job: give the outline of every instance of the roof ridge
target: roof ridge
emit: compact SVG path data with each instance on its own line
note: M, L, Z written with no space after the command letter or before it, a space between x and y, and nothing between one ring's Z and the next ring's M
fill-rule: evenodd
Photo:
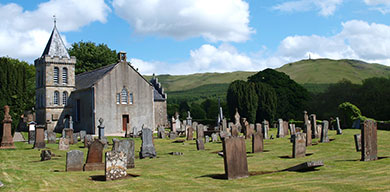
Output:
M116 65L119 63L113 63L115 64L106 65L96 69L89 71L84 72L76 75L76 76L80 76L88 74L94 72L107 68L114 65Z

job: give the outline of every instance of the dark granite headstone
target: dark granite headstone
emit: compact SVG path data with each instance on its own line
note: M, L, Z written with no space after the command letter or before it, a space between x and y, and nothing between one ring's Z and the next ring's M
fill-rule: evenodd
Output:
M59 150L69 150L69 139L67 138L60 138L59 143Z
M3 129L2 138L0 146L1 149L11 149L15 148L11 131L12 127L12 119L9 113L10 109L8 105L5 105L4 108L4 114L3 125Z
M93 136L88 134L86 136L85 134L84 141L84 148L88 148L92 143L94 140L93 141Z
M197 150L204 150L204 144L203 139L198 139L196 140Z
M320 142L323 143L327 143L329 142L328 131L329 124L328 121L324 120L323 119L322 126L322 133L320 134L321 136Z
M46 144L44 138L44 130L45 126L43 125L37 125L35 131L35 140L33 149L34 148L42 149L46 147Z
M87 157L86 164L84 164L84 171L105 170L105 166L102 159L103 153L104 145L100 140L96 139L97 140L94 140L92 144L89 146L88 151Z
M139 155L141 159L145 158L147 157L152 158L156 157L156 153L153 141L153 133L151 129L147 128L143 128L142 131L142 142L141 149Z
M223 150L224 164L225 174L228 179L235 179L247 177L249 176L248 169L246 151L245 139L242 137L228 137L223 140Z
M357 152L361 151L361 134L355 134L354 137L356 150Z
M56 142L56 133L52 131L49 131L47 132L48 144L55 144Z
M261 132L259 131L257 131L254 135L253 133L252 140L252 153L263 152L263 145L264 147L263 141L263 137Z
M126 169L127 161L127 154L121 151L109 151L105 153L105 179L108 180L114 180L128 176L127 175Z
M72 150L66 153L66 171L83 171L83 166L84 154L82 151L76 150Z
M135 147L134 140L130 139L118 140L119 139L114 140L113 138L113 146L112 151L124 152L127 158L127 163L126 167L129 168L134 168L135 166L134 161L135 163Z
M365 119L363 128L361 130L361 148L362 146L361 155L362 157L361 160L364 161L378 160L377 153L377 125L376 121L372 120L366 120Z
M52 153L51 152L50 150L42 150L40 155L41 159L41 161L44 161L52 159L51 158Z
M306 151L306 139L307 137L305 133L301 133L299 132L292 136L293 146L292 154L293 158L304 157L305 157ZM311 135L310 136L311 138Z

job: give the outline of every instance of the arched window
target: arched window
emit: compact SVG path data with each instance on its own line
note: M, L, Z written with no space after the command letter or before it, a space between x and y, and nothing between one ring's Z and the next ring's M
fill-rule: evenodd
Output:
M62 73L62 80L63 84L67 84L68 82L68 69L67 68L63 68Z
M133 104L133 93L130 93L129 96L130 96L129 100L129 104Z
M121 92L121 103L123 104L127 104L128 102L128 94L126 89L124 87Z
M68 94L65 90L63 93L62 99L62 103L65 107L67 105L68 95Z
M54 76L53 77L54 83L57 83L58 85L59 81L59 68L58 67L54 67Z
M54 95L53 101L54 105L58 105L59 103L59 93L60 92L56 91L55 90Z

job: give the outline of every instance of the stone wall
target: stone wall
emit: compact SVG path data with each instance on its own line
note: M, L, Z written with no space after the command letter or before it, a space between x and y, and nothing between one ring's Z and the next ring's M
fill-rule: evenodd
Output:
M167 106L166 101L155 101L154 104L155 122L155 124L156 126L161 125L166 125L168 126L167 110Z

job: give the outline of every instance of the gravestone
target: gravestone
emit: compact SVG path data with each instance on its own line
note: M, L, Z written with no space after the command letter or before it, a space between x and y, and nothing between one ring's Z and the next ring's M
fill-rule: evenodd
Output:
M304 129L304 133L306 133L306 146L312 146L312 139L311 128L311 124L309 120L304 126L305 126Z
M104 136L104 131L105 127L103 123L104 121L104 119L103 118L99 118L99 123L98 127L99 131L98 134L99 132L98 136L100 137L97 137L101 140Z
M189 126L187 130L187 138L185 139L189 140L193 140L193 131L194 131L192 127L193 126Z
M135 147L134 140L130 139L118 140L119 139L114 140L113 138L113 146L112 151L116 151L125 153L127 160L126 167L129 168L134 168L135 166Z
M66 153L66 170L67 172L72 171L83 171L83 166L84 154L82 151L76 150L72 150Z
M306 133L301 133L299 132L292 136L293 145L292 156L294 158L302 157L305 157L306 151L306 141L307 137ZM310 136L311 138L311 135Z
M79 133L73 133L73 144L77 144L78 143L78 139Z
M219 134L221 140L222 140L227 137L231 136L232 135L228 132L226 132L220 131Z
M323 119L322 126L322 133L320 134L321 136L320 142L323 143L327 143L329 142L328 131L329 124L328 121L324 120Z
M174 117L175 116L172 116L171 123L171 130L172 132L176 132L176 121Z
M29 122L28 125L29 132L28 133L28 144L34 144L35 142L35 129L36 123L34 122Z
M223 118L222 123L222 131L227 131L227 119L225 118Z
M48 144L55 144L56 142L56 133L52 131L49 131L47 132Z
M201 124L200 123L197 127L196 132L197 130L197 139L202 139L203 141L204 135L204 126Z
M191 111L187 111L188 115L186 119L187 120L186 124L190 126L192 126L192 118L190 112Z
M378 160L377 153L377 125L376 121L372 120L366 120L365 119L363 128L361 130L361 149L362 147L361 154L362 157L361 160L364 161Z
M319 133L317 132L317 128L316 115L315 114L311 114L310 116L310 120L312 127L312 138L320 138L319 135Z
M171 131L169 134L169 138L172 140L176 139L177 136L176 132Z
M22 133L20 132L15 132L13 137L13 141L16 142L25 142L26 141Z
M322 137L322 133L323 125L321 124L317 124L317 129L318 137L321 138ZM328 123L328 132L329 130L329 121Z
M341 135L342 133L342 129L341 129L339 117L336 117L336 121L337 135Z
M253 133L252 140L252 153L263 152L263 145L264 147L263 141L263 137L261 132L259 131L257 131L254 135Z
M2 138L0 146L1 149L11 149L15 148L11 131L12 127L12 119L9 113L10 109L8 105L5 105L4 108L4 114L3 125L3 129Z
M109 151L105 153L105 179L108 180L114 180L128 176L127 175L126 168L127 162L127 158L126 153L125 153L121 151Z
M64 128L65 138L68 138L69 140L69 144L73 144L74 143L73 132L75 130L68 128Z
M151 129L147 128L143 128L142 131L142 138L141 136L142 142L141 149L139 153L140 158L142 159L147 157L152 158L156 157L156 153L153 141L153 133Z
M231 134L233 137L237 137L239 135L239 131L236 125L233 125L232 128Z
M198 139L196 140L197 150L204 150L204 144L203 139Z
M210 139L210 138L207 134L205 137L205 143L209 143Z
M354 137L355 143L355 147L357 152L361 151L361 134L355 134Z
M89 146L88 150L87 159L83 169L85 171L104 170L105 168L105 166L102 160L104 144L99 140L97 139L93 141L93 143Z
M304 124L305 124L309 121L309 117L308 116L307 111L302 112L304 113Z
M80 140L83 144L84 142L85 136L87 135L86 130L82 130L79 132Z
M104 136L100 139L99 140L104 144L104 148L105 150L108 146L108 141L107 137Z
M59 150L69 150L69 139L67 138L60 138L59 143Z
M288 127L288 123L289 122L285 121L284 120L283 125L284 136L287 136L289 134L288 131L289 130Z
M157 134L158 138L164 139L166 135L165 134L165 128L163 126L159 126L158 129L158 136Z
M289 124L290 132L290 136L295 135L296 131L295 124Z
M50 150L42 150L40 155L41 159L41 161L44 161L52 159L51 158L52 153L51 152Z
M93 141L93 136L88 134L86 136L85 134L84 141L84 148L87 148L93 143L94 139Z
M269 125L267 121L265 120L264 119L262 127L263 129L262 134L263 132L263 137L264 139L268 139L268 135Z
M46 144L44 138L44 133L45 125L36 125L35 138L34 147L32 148L42 149L46 147Z
M255 127L254 133L258 132L262 132L262 124L261 123L257 123L256 122Z
M324 164L322 160L317 160L319 161L311 161L300 164L289 168L282 171L300 171L302 172L306 171L313 170L318 167L324 166Z
M225 174L228 179L235 179L247 177L249 176L247 161L245 141L243 137L227 137L222 141L223 143L223 148L224 166Z
M217 142L218 141L218 137L216 133L213 133L211 134L212 142Z
M281 138L285 137L284 132L284 130L283 119L278 119L278 121L277 128L278 126L277 134L277 138Z

